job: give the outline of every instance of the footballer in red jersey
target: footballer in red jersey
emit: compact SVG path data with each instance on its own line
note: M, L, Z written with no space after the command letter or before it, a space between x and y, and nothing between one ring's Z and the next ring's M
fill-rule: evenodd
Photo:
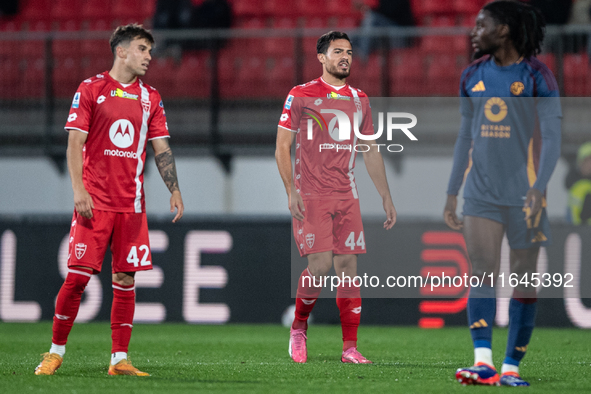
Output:
M171 212L176 212L173 223L182 218L184 207L178 183L174 158L168 143L169 136L163 104L158 92L138 78L146 74L151 58L151 51L154 40L152 34L140 25L132 24L116 28L110 40L114 61L112 69L83 81L75 94L65 128L69 133L67 155L68 167L72 182L75 209L71 227L67 277L58 294L53 326L52 346L34 372L38 375L51 375L61 366L69 333L78 312L82 295L91 275L100 272L106 249L110 246L112 257L113 304L111 313L112 351L109 375L150 376L136 368L126 359L131 334L135 304L134 272L152 269L143 186L147 141L152 144L158 169L171 194L170 204Z
M357 255L365 252L365 241L354 174L358 138L374 135L371 111L366 93L345 83L351 69L352 51L350 40L345 33L332 31L322 36L317 40L317 57L323 68L322 77L293 88L286 99L278 128L276 154L277 163L288 197L295 239L301 256L307 256L308 266L302 273L298 282L295 317L290 333L289 352L294 362L303 363L307 361L307 320L323 287L311 286L311 279L325 276L334 265L337 276L355 277L357 273ZM357 335L361 310L360 288L346 281L337 288L337 305L339 309L344 343L341 361L348 363L372 363L357 351ZM369 150L362 152L366 167L383 201L383 207L387 217L384 228L389 229L396 223L396 212L391 198L382 157L376 145L364 144ZM295 169L291 166L291 148L295 141Z

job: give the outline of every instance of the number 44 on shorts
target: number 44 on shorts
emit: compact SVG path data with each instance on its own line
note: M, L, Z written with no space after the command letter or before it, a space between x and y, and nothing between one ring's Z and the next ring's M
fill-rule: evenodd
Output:
M365 244L363 231L362 230L359 234L359 238L358 236L356 243L355 240L355 233L353 232L350 233L345 243L345 245L351 249L352 250L354 250L356 245L360 247L361 247L362 250L365 250Z
M139 247L139 251L144 253L140 262L138 255L138 251L136 246L132 246L129 253L127 257L127 262L134 265L134 267L138 267L138 263L142 266L147 266L151 265L151 261L147 260L149 255L149 247L146 245L142 245Z

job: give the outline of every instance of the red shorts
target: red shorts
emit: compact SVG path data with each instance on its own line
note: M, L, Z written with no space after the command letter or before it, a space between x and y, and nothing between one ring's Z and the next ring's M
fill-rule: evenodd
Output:
M294 236L301 256L303 257L309 254L331 251L335 254L361 254L366 253L364 235L358 199L349 199L347 200L304 200L305 209L303 221L293 219Z
M112 255L112 272L132 272L152 269L151 256L146 213L127 213L93 210L93 217L89 219L82 217L75 210L72 221L69 242L68 267L79 266L92 268L95 273L100 273L107 247L110 243Z

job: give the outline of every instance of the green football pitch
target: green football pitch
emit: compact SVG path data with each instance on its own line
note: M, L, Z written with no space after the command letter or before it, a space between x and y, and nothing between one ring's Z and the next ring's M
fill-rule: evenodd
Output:
M527 357L522 363L521 375L533 385L528 388L463 387L454 380L455 368L472 364L471 342L467 328L450 328L427 330L411 327L361 326L359 348L365 356L374 361L374 365L353 365L340 363L341 335L339 326L312 325L308 332L308 364L294 364L288 356L288 329L277 325L237 325L209 326L177 324L148 325L136 324L130 346L130 358L136 367L150 373L151 377L108 376L107 371L110 354L110 327L108 323L75 324L70 336L64 363L54 376L35 376L33 372L40 359L40 353L48 351L51 335L51 324L45 322L36 324L16 324L0 323L0 393L50 392L56 393L140 393L215 392L288 393L358 393L399 392L404 393L491 392L501 390L525 390L529 392L591 392L591 332L574 329L535 329ZM502 363L507 330L495 329L493 348L497 368Z

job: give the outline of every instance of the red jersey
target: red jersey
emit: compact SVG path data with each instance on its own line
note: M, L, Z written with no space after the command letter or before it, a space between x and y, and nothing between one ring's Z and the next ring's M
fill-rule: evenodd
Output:
M349 85L333 86L319 78L305 84L294 87L290 92L285 102L283 112L278 126L296 133L295 168L294 173L296 189L304 200L321 199L357 199L358 195L353 172L357 151L365 151L364 147L357 147L358 138L354 131L354 118L358 117L359 133L366 135L374 135L374 130L369 100L364 92ZM348 117L350 132L348 136L341 133L343 126L337 111Z
M84 147L83 182L86 189L93 199L95 209L107 211L145 213L143 177L147 140L169 137L164 110L160 95L155 89L138 79L132 84L126 87L109 76L108 72L104 72L82 82L75 94L65 128L78 130L88 134Z

